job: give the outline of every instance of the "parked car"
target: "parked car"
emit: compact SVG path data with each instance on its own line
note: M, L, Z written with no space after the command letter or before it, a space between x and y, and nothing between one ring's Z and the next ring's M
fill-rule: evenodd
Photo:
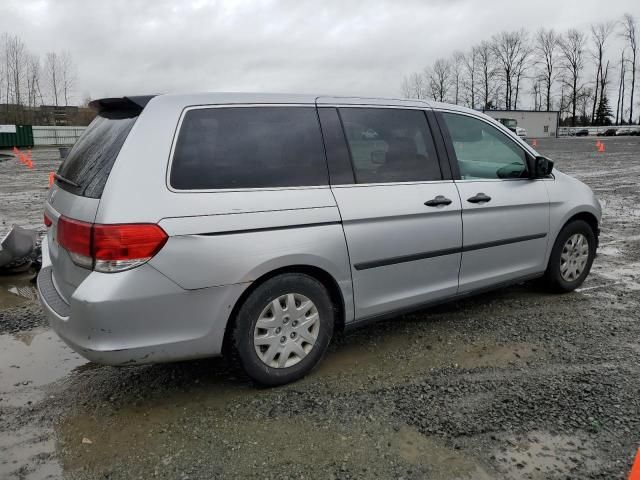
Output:
M522 139L527 139L527 130L521 127L516 127L515 132L518 137Z
M261 94L198 94L109 98L90 102L98 115L71 150L57 172L45 206L46 234L38 283L41 301L54 330L76 352L97 363L120 365L173 361L225 354L239 363L254 381L268 385L284 384L302 377L321 360L333 335L338 331L438 303L539 277L555 292L569 292L581 285L591 268L597 246L601 207L589 186L552 168L554 164L496 121L476 111L452 105L419 101Z
M630 127L621 127L619 128L618 128L615 134L617 136L623 136L630 135L632 130L631 129Z
M517 120L510 118L497 118L496 120L518 136L523 139L527 139L527 133L526 129L518 126Z
M604 136L615 136L617 131L617 129L613 128L611 128L604 131Z
M575 136L587 136L589 135L589 131L586 129L580 129L575 132Z

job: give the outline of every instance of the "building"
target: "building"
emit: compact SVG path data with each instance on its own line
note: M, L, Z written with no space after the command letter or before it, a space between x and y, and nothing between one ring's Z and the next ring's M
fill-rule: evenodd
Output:
M85 126L89 124L95 116L95 112L91 109L86 107L70 106L62 106L42 105L33 107L11 104L0 104L0 124L46 125L49 126Z
M497 120L502 119L511 119L517 121L517 126L526 129L528 138L556 137L558 132L559 116L559 111L543 111L521 110L485 110L484 113Z

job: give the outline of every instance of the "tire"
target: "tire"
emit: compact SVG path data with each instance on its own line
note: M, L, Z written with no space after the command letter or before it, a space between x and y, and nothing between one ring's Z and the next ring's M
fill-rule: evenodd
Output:
M246 299L238 311L234 321L231 339L231 352L233 361L238 361L246 374L257 383L267 386L276 386L296 381L310 372L322 359L332 338L335 319L335 311L328 291L318 280L305 274L293 273L285 273L272 278L257 287ZM307 302L311 302L311 308Z
M595 256L597 243L595 235L589 224L582 220L574 220L563 227L557 237L552 250L544 279L547 287L552 291L559 293L571 292L581 285L589 273ZM577 245L573 245L566 243L571 239L580 239L580 235L586 241L588 252L585 256L573 257L571 252L578 252L585 249ZM573 265L569 264L563 275L563 265L566 263L562 257L564 253L568 254L569 262L574 261ZM581 259L585 260L583 267L578 271L574 269L579 266ZM565 245L568 250L565 252Z

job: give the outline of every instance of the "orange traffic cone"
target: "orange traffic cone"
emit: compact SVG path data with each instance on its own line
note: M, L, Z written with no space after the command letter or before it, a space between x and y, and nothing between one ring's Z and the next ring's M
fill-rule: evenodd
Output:
M537 139L533 139L532 144L533 147L537 147L538 146Z
M631 471L629 475L628 480L640 480L640 449L639 449L636 454L635 459L633 463Z
M599 144L597 146L597 151L603 153L601 152L605 152L605 144L603 142L599 142Z
M54 183L54 178L55 180L54 173L55 172L49 172L48 184L50 188Z

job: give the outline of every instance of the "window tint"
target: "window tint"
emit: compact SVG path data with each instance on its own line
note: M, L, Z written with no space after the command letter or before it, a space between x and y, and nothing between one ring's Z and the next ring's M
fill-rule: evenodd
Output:
M239 108L220 108L198 109L188 111L183 120L176 146L170 176L170 184L176 189L225 189L327 185L328 175L316 111L314 107L243 107Z
M351 153L355 176L357 183L374 183L440 180L442 177L435 150L424 112L419 110L376 108L341 108L340 112Z
M59 168L57 174L69 181L56 180L57 186L77 195L94 198L100 198L114 162L138 115L138 111L109 111L100 113L91 123L76 142ZM74 182L76 186L69 182Z
M527 176L525 152L503 133L496 128L485 122L469 116L447 113L443 113L452 140L462 179L486 178L491 179L518 178Z

